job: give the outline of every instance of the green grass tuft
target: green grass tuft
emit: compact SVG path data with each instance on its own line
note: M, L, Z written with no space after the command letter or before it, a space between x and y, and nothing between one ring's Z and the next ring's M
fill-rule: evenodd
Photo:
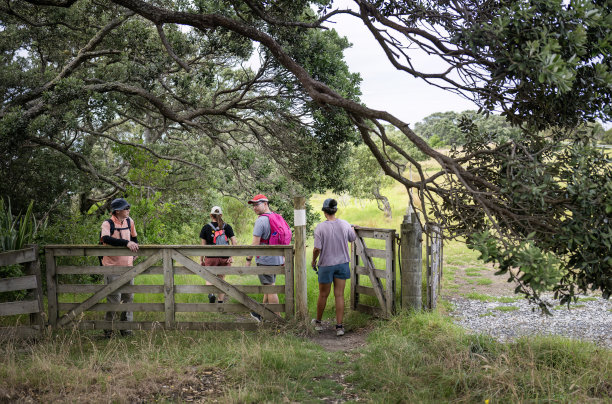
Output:
M515 306L498 306L493 309L495 310L505 312L517 311L519 308Z

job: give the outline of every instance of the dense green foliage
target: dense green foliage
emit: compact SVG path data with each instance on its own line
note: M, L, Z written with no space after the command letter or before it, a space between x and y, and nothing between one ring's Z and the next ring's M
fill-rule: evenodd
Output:
M0 252L18 250L24 248L29 244L33 243L40 227L44 229L44 222L41 226L37 223L33 213L33 202L30 203L25 213L21 213L14 215L11 208L11 203L10 199L5 200L0 197ZM18 277L23 275L22 266L18 264L7 266L0 266L0 278ZM17 292L0 292L0 301L14 301L26 293L19 291Z
M490 219L474 202L471 196L454 187L458 195L462 195L461 216L454 214L458 200L446 201L444 206L447 225L460 227L458 231L468 235L468 244L481 252L483 261L499 263L500 274L507 274L518 283L517 291L525 292L528 287L535 298L543 291L554 289L563 302L569 302L576 288L583 292L592 289L599 289L607 299L612 291L612 255L612 235L610 223L612 216L612 168L605 154L593 144L589 134L579 130L571 144L561 144L553 136L549 139L534 137L529 141L522 139L520 148L515 141L498 140L492 153L477 154L491 143L491 133L482 132L468 121L462 128L472 149L462 148L452 153L473 153L478 156L476 173L481 179L498 184L501 188L496 201L497 205L513 212L513 217L507 217L494 210L487 212L504 225L492 228ZM524 241L515 244L503 241L512 239L512 233L527 235ZM520 268L520 274L511 273L512 268Z
M338 191L349 187L346 152L357 143L356 132L385 174L404 185L427 221L445 222L448 236L470 239L478 249L498 246L495 259L504 266L519 265L520 290L537 299L540 288L558 278L527 275L532 265L526 260L516 261L517 252L534 245L539 270L549 273L557 261L562 269L556 291L567 297L585 287L611 294L608 237L594 237L577 250L568 232L582 229L571 218L584 218L584 226L600 225L602 235L610 231L607 187L589 192L608 179L608 169L576 131L596 119L610 121L612 114L612 4L600 1L512 0L503 2L471 1L380 1L354 0L355 10L333 9L335 4L322 1L213 1L148 3L141 0L32 0L10 1L1 7L0 152L6 162L0 168L8 183L2 190L21 204L28 199L15 196L20 184L43 185L50 192L26 191L44 200L35 209L62 211L78 206L80 213L90 213L118 195L154 200L158 207L169 205L188 216L223 194L243 199L262 190L277 200L288 200L287 196L330 188ZM484 114L499 112L515 127L478 121L475 129L452 130L432 135L428 144L403 121L384 111L371 109L359 103L358 77L349 71L341 57L349 42L330 29L336 13L348 14L368 29L394 67L434 85L471 98ZM440 171L426 174L420 162L410 156L412 146L436 161ZM450 157L431 147L446 142L447 135L458 146ZM437 62L421 68L412 54L421 50ZM11 169L37 159L37 172ZM414 169L415 179L398 169L408 161ZM442 115L431 121L434 126L457 120ZM63 155L62 168L47 168L57 155ZM161 232L146 224L152 240ZM402 143L387 134L395 131L402 134ZM564 155L563 144L576 145ZM602 138L591 130L587 138Z
M520 129L512 126L507 120L500 116L492 114L488 116L479 114L475 111L466 111L459 113L450 111L435 113L424 118L423 121L417 122L414 127L415 133L424 138L434 147L438 148L447 145L457 146L465 144L466 139L460 127L460 122L464 119L469 119L478 127L480 131L490 133L495 133L499 141L519 138L521 133Z
M26 206L30 199L36 199L35 211L39 216L51 209L55 213L77 206L80 213L93 213L91 207L105 208L114 196L154 197L163 205L206 205L218 193L243 198L264 190L280 197L327 188L342 189L329 167L342 173L346 162L340 158L357 138L344 111L327 109L307 100L295 79L263 49L255 49L249 40L228 31L181 30L169 24L158 30L155 25L109 2L102 4L80 1L70 7L46 8L19 1L0 11L3 32L0 43L2 49L0 131L2 194L12 197L16 211ZM333 31L316 32L281 29L276 31L293 48L292 52L316 78L333 81L338 91L357 100L359 76L349 72L341 53L349 44ZM234 16L241 12L213 2L199 2L198 8ZM297 2L290 15L298 16L309 8ZM259 52L260 64L248 61Z

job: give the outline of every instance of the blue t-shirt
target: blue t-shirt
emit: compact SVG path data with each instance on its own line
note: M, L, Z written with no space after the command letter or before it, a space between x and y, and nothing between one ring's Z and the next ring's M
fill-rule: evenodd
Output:
M270 237L271 229L268 217L264 215L260 215L256 220L254 226L253 235L261 238L262 239L269 239ZM260 256L255 259L256 263L262 265L279 266L284 264L284 256Z

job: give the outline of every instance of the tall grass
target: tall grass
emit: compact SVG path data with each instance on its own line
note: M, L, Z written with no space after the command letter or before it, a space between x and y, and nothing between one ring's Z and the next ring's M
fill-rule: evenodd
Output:
M8 251L20 249L33 242L38 226L33 214L33 200L29 205L24 215L21 214L13 215L10 200L5 203L4 199L0 198L0 251Z
M386 322L378 322L366 345L354 351L326 351L297 332L294 327L263 329L255 333L231 332L180 332L158 331L137 333L133 338L100 339L93 332L70 330L55 333L30 344L10 340L0 343L0 390L9 401L25 400L45 402L130 402L185 401L197 393L194 401L245 402L313 402L326 401L401 402L547 402L606 402L612 399L612 352L589 344L556 337L523 338L511 344L497 343L489 337L468 334L437 313L403 313Z

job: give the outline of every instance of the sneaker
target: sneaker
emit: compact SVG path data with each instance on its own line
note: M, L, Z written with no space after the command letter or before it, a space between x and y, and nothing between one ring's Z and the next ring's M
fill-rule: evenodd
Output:
M216 301L216 296L213 294L209 294L208 297L209 303L215 303Z
M317 332L318 331L323 331L324 329L320 320L312 319L311 324Z
M133 330L120 330L120 335L125 337L130 336L134 335L133 334Z
M258 322L262 322L262 317L258 313L251 311L250 313L251 317L257 321Z
M343 325L336 325L336 334L339 338L339 336L343 336L345 333Z

